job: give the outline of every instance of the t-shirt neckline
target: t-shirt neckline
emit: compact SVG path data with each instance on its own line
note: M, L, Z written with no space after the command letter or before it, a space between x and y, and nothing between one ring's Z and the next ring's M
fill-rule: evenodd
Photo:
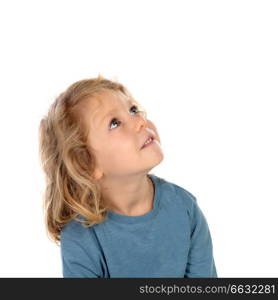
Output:
M153 184L154 189L153 206L152 210L142 215L136 216L130 216L119 214L109 210L107 211L108 217L108 219L110 219L117 222L124 223L134 224L137 223L142 223L147 221L151 219L157 214L159 205L158 200L159 202L159 190L157 178L154 174L147 174L147 175L151 180Z

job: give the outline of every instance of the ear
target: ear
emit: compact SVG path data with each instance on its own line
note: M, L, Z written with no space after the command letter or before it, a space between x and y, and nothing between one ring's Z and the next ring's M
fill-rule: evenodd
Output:
M102 178L103 176L103 172L96 167L94 171L93 170L93 174L92 177L96 180L98 180Z

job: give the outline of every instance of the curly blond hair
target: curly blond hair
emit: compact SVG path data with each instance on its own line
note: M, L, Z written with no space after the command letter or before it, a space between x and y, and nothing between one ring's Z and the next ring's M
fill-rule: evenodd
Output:
M43 194L43 209L47 235L52 240L58 245L60 245L60 233L63 227L70 221L74 219L82 223L87 227L103 222L107 216L107 210L102 202L100 188L97 182L92 177L96 160L94 155L87 144L88 130L82 121L82 116L79 109L86 99L91 99L106 90L121 92L126 95L131 96L130 92L120 83L106 79L100 75L96 78L86 79L78 81L69 86L65 91L58 96L50 107L48 113L41 119L39 127L39 154L42 168L45 175L46 187ZM86 219L83 221L76 217L80 215ZM140 107L139 103L133 99L138 105Z

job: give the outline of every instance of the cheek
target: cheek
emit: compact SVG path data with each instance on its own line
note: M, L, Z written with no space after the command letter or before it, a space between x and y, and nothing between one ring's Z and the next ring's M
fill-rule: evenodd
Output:
M135 149L135 151L137 146L136 143L131 139L124 138L121 138L110 141L109 146L106 147L106 153L111 156L111 155L120 156L124 157L124 155L128 155L130 153Z
M139 147L138 142L135 141L131 139L126 139L121 142L117 143L117 146L120 151L122 154L123 155L128 155L128 154L133 152Z
M118 170L122 170L127 167L129 166L133 166L140 157L140 149L137 149L139 146L136 145L134 141L130 140L132 141L125 141L119 142L119 141L111 143L104 150L101 154L101 158L102 164L105 170L110 170L108 171L114 170L114 171Z

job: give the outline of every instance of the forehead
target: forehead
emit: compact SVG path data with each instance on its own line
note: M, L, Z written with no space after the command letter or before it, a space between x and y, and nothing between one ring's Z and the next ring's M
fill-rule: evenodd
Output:
M134 102L131 96L123 94L122 92L114 91L106 91L96 95L87 102L86 108L90 113L91 119L98 121L100 117L101 118L105 115L114 110L125 107L126 105L131 103Z
M114 104L129 102L133 101L132 100L130 95L126 95L119 91L110 90L106 91L106 90L97 94L94 98L92 102L92 108L96 110L97 109L108 107L110 107Z
M130 94L126 95L119 91L108 90L108 91L105 90L92 97L87 99L86 103L83 107L83 115L87 122L88 122L94 127L98 127L99 124L102 118L110 112L124 106L129 103L135 102Z

